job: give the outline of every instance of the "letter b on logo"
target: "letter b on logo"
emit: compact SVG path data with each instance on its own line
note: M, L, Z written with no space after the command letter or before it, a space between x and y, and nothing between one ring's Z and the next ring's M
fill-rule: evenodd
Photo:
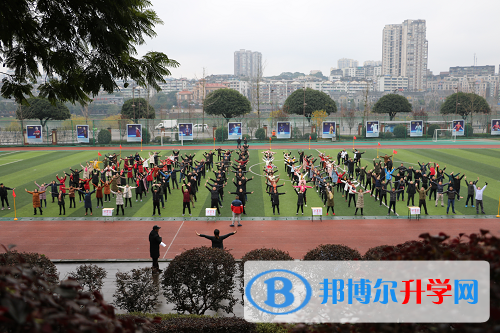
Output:
M282 277L276 277L263 281L267 286L267 299L264 303L269 306L275 308L284 308L289 306L293 304L294 300L294 296L291 292L292 287L293 287L292 283L289 279ZM285 301L277 305L276 300L276 294L283 295ZM276 289L276 285L279 281L284 285L280 289Z

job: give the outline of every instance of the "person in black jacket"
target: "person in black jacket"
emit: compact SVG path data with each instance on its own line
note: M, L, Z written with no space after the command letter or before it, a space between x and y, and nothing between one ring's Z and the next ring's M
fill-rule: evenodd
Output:
M195 231L195 232L199 237L203 237L208 239L211 240L212 244L212 248L215 248L224 249L223 242L224 239L237 233L237 231L236 230L228 234L221 236L219 236L219 232L220 233L218 229L214 229L214 236L210 236L202 234L200 234Z
M468 195L466 200L465 207L469 206L468 205L469 199L471 200L471 206L474 207L474 196L475 192L474 185L478 182L479 178L479 176L476 181L471 181L467 182L467 178L465 177L464 176L464 180L466 184L468 187Z
M448 196L447 215L449 212L450 205L452 206L452 210L453 214L457 214L456 213L454 209L455 197L460 198L464 198L459 196L458 192L454 190L452 186L449 186L448 190L447 191L443 191L443 193L447 194Z
M410 200L411 198L412 206L414 206L414 195L416 194L418 183L417 185L412 181L408 182L407 183L407 192L408 196L407 201L407 206L409 206Z
M9 203L8 200L8 194L7 190L12 190L16 189L14 188L5 187L3 183L1 183L0 186L0 198L2 206L2 210L4 210L4 203L6 204L8 209L10 209Z
M162 194L160 190L159 191L161 184L154 184L152 185L153 193L152 191L153 203L153 212L152 216L155 216L156 210L157 208L158 210L158 215L161 216L160 205L160 199L162 198Z
M159 236L159 229L162 228L156 225L155 225L149 235L150 249L150 256L153 260L152 269L155 272L159 272L163 271L159 269L158 259L160 255L160 252L159 247L162 242L162 237Z
M218 215L220 216L219 201L219 189L223 187L223 185L213 185L212 188L208 187L205 183L205 187L210 191L211 195L211 208L216 208L217 210Z
M271 197L272 206L273 210L273 215L275 215L275 209L277 209L278 215L280 215L279 206L279 196L285 194L286 194L286 192L282 193L279 193L277 189L278 188L272 187L271 190L271 192L267 192Z

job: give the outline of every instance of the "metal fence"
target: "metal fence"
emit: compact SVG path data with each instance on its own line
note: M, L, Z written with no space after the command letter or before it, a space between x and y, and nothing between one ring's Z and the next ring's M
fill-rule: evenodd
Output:
M247 136L252 140L257 140L256 135L258 129L263 128L259 131L261 140L267 140L277 129L278 122L283 121L290 122L291 134L290 139L278 139L282 141L301 141L308 140L310 135L315 140L322 140L321 127L321 121L337 122L337 135L336 140L352 140L352 136L359 136L368 140L376 140L380 138L365 138L364 127L364 122L378 120L381 125L380 137L387 139L396 139L391 132L397 124L406 124L408 128L408 135L400 139L409 138L409 121L414 120L411 114L401 114L391 121L387 115L371 113L365 120L362 116L348 117L342 117L337 114L323 118L309 119L301 116L297 117L270 117L268 113L253 113L243 117L230 119L225 119L221 117L202 116L198 114L187 117L177 117L170 115L178 123L188 123L200 125L193 128L193 141L184 141L184 144L195 143L213 143L215 137L217 144L227 140L227 134L228 122L241 122L242 135ZM42 145L82 145L78 143L76 125L89 125L89 145L100 145L108 143L99 142L98 137L100 131L109 131L111 135L111 145L116 144L126 145L130 144L137 145L137 142L130 143L127 139L127 124L134 124L134 121L125 119L105 120L90 119L85 121L78 120L48 121L43 128L42 135L43 141ZM0 145L21 146L26 144L26 135L25 130L27 125L41 125L38 120L21 120L0 118ZM161 119L141 119L137 123L141 124L149 135L149 140L144 136L144 145L160 144L162 135L164 144L179 143L179 138L176 134L178 128L166 129L159 126ZM489 136L489 130L492 119L499 119L500 115L494 114L475 114L472 119L472 133L467 125L465 137ZM453 120L462 119L456 115L427 116L424 120L424 127L435 124L442 128L449 128ZM432 139L433 133L428 133L424 130L423 139ZM471 125L470 116L465 123ZM207 129L203 128L202 124L207 124Z

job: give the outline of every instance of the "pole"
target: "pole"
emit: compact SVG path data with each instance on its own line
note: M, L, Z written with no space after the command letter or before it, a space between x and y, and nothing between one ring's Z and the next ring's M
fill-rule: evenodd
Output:
M377 144L377 159L379 156L379 147Z
M312 149L310 148L311 136L309 136L309 150Z
M270 137L270 151L271 149L272 137Z
M353 136L353 138L353 151L354 149L354 142L355 140Z
M497 215L497 216L495 217L500 218L500 197L499 199L499 203ZM15 205L15 201L14 199L14 203Z
M142 146L142 137L141 140L141 151L143 151Z
M16 203L15 197L16 199L15 195L13 198L14 204L14 209L15 215L14 220L18 220L17 218Z

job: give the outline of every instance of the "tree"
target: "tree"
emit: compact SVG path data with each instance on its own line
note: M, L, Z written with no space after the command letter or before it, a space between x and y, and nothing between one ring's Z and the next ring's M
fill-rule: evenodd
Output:
M378 100L374 105L372 111L376 113L388 113L390 117L390 120L393 120L396 114L402 112L412 112L412 105L404 96L396 94L387 94Z
M210 93L206 98L204 102L204 108L206 113L212 115L219 115L224 117L228 122L230 118L241 116L250 113L252 109L250 101L238 91L230 89L219 89Z
M137 119L155 119L155 110L152 105L149 105L147 110L146 107L147 103L144 98L136 98L134 99L130 99L125 102L122 107L121 114L125 117L129 119L134 119L137 123Z
M273 127L276 126L277 122L279 122L288 121L289 117L289 114L282 109L277 109L279 110L273 111L271 112L268 120L270 120L272 124Z
M325 111L321 110L317 110L313 112L311 117L312 119L313 124L316 125L316 131L318 132L322 132L321 128L322 124L322 123L328 116L328 115Z
M63 120L70 119L71 115L69 109L63 104L58 102L54 105L49 102L49 100L42 98L30 98L26 101L28 101L29 106L20 108L16 111L16 118L21 120L26 119L39 119L42 126L44 128L48 120Z
M461 115L465 119L467 119L468 115L472 115L472 113L490 113L491 111L490 107L486 100L482 97L476 94L472 93L467 93L459 92L451 95L446 98L445 102L441 105L440 112L442 114L457 114Z
M325 93L320 91L307 88L305 92L305 98L303 89L299 89L292 93L286 100L284 104L283 109L290 113L302 115L304 112L304 100L306 104L305 109L305 115L309 122L311 117L312 113L317 110L324 110L329 116L329 114L337 112L337 107L335 102Z
M6 98L14 98L17 104L28 105L27 97L32 97L33 86L43 74L43 83L38 87L41 97L46 97L53 105L57 101L85 104L91 101L89 95L96 95L103 90L111 94L119 88L115 79L122 79L127 87L130 80L144 87L148 85L157 91L161 90L157 82L165 82L164 77L170 75L169 67L178 67L180 63L159 52L148 52L143 58L135 58L136 46L146 43L146 38L153 38L156 34L154 30L155 25L163 23L152 9L150 0L124 0L120 1L102 0L70 1L44 0L6 0L0 8L0 60L4 67L12 69L14 74L3 72L6 76L2 81L1 94Z

